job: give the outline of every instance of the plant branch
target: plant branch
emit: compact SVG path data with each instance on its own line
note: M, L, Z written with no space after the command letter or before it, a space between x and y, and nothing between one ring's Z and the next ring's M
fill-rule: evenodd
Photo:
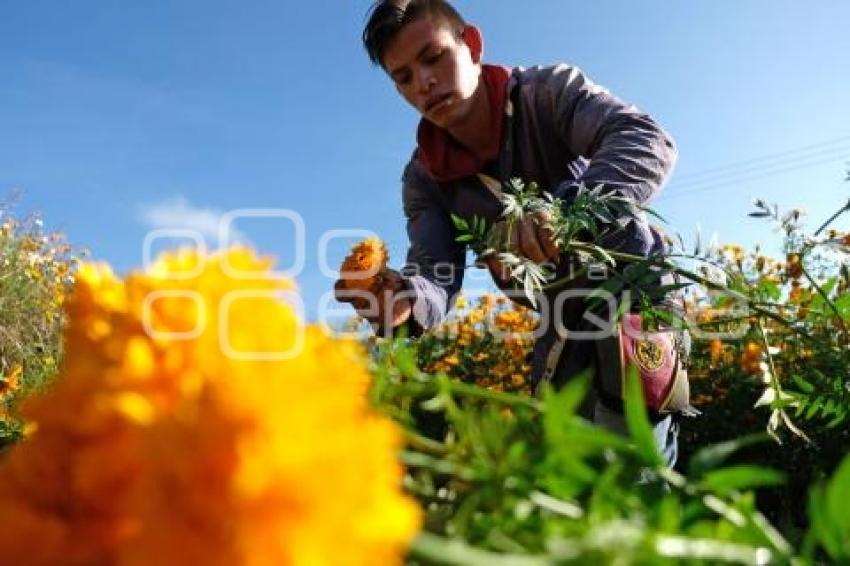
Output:
M824 230L833 222L845 212L850 210L850 199L846 204L837 211L818 228L814 233L815 236L819 235Z

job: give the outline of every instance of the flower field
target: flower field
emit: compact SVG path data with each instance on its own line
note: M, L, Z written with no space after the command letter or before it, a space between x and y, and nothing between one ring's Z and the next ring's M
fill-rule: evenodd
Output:
M783 214L762 202L752 215L774 223L782 232L784 258L727 244L671 253L670 258L699 281L684 293L684 320L694 338L689 369L692 401L703 415L681 419L679 464L668 470L657 452L637 381L629 380L625 404L628 438L596 428L576 414L590 386L590 376L578 376L562 389L531 396L530 359L537 319L533 311L494 294L459 299L448 319L419 338L356 342L300 320L285 298L297 291L294 282L274 276L272 260L238 247L207 254L179 249L162 255L149 269L118 278L107 264L83 261L59 234L42 234L40 222L5 219L0 229L0 393L3 405L0 466L0 562L19 565L264 564L791 564L850 563L850 271L850 233L834 227L847 205L822 227L807 230L796 211ZM342 270L367 274L351 286L364 289L387 264L386 248L377 240L357 246Z

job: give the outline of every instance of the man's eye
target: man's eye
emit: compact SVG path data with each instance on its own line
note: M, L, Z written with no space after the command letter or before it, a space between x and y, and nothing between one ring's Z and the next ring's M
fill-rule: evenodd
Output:
M430 54L426 57L426 62L429 63L435 63L440 59L443 54L443 50L439 50Z

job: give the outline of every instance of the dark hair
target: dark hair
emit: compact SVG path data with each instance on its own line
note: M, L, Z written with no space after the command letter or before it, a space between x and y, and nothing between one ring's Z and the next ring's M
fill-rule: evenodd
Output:
M458 12L445 0L377 0L370 9L368 20L363 32L362 40L370 60L376 65L383 66L383 55L388 44L404 26L413 21L422 17L427 17L436 22L444 23L460 37L466 24Z

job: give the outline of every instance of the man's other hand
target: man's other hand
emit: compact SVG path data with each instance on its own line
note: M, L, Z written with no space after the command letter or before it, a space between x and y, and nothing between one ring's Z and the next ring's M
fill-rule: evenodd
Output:
M335 297L338 301L351 303L358 314L373 324L378 324L380 329L394 328L406 322L412 314L413 297L411 293L406 291L404 282L401 276L397 271L389 269L383 273L376 276L375 280L368 290L364 291L347 289L344 279L336 280L334 287Z

